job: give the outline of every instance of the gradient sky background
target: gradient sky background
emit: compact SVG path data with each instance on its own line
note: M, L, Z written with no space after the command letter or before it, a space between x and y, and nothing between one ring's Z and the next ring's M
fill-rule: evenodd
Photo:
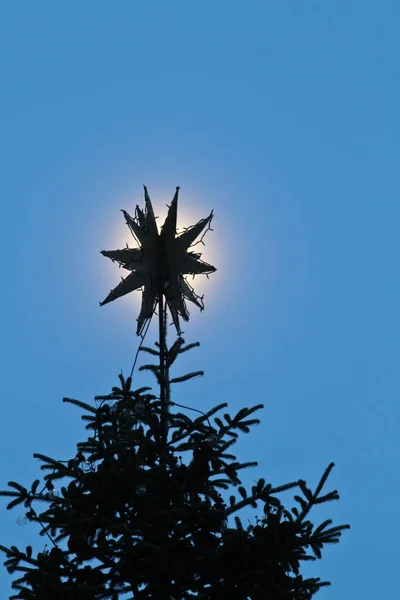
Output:
M320 600L394 598L398 589L398 520L394 518L400 503L399 443L399 221L400 79L399 2L358 0L226 1L71 1L1 2L0 7L0 98L1 264L3 288L0 301L2 342L1 489L11 478L29 486L39 471L34 451L68 460L85 433L78 408L61 403L63 395L91 402L95 394L108 394L121 369L128 375L139 340L135 335L138 301L132 296L99 309L99 304L124 273L98 253L132 241L119 208L133 212L136 203L143 204L142 184L148 185L156 214L164 216L177 184L181 186L181 225L190 225L214 209L215 217L203 258L219 268L215 275L195 287L205 292L206 310L200 314L194 306L184 339L202 343L179 363L175 374L204 368L206 377L178 386L173 400L204 410L227 400L231 415L242 407L264 402L260 425L237 443L238 460L258 460L260 466L242 473L246 486L262 476L275 485L302 478L314 487L330 461L336 464L325 490L338 489L342 499L313 513L315 523L332 517L335 524L351 523L338 546L326 549L323 558L302 571L332 581L332 587L319 592ZM1 544L44 548L34 525L17 526L20 508L7 512L4 499L0 504ZM2 566L0 597L10 595L10 578ZM153 384L148 375L135 375L137 385ZM244 514L243 523L263 513L261 508ZM152 325L145 343L153 344L157 333Z

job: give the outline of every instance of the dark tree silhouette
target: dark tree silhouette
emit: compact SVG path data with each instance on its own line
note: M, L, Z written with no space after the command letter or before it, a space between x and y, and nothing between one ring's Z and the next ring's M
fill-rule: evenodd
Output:
M240 469L256 466L257 462L240 464L230 450L240 433L248 433L251 426L260 423L254 414L262 405L242 409L233 417L226 413L222 419L214 415L227 406L225 402L193 420L182 412L174 412L169 392L171 385L203 374L197 371L171 380L168 370L180 354L199 344L186 344L180 336L165 353L164 379L169 407L167 437L163 431L161 401L146 388L131 390L132 379L119 376L120 382L108 396L97 397L98 407L68 398L63 400L86 410L82 417L90 434L87 440L77 444L77 454L66 462L35 453L44 471L44 488L37 479L29 489L15 482L9 482L10 491L1 491L0 495L13 498L7 509L24 504L28 520L41 524L41 534L49 539L45 549L35 555L31 546L24 549L0 547L7 557L5 564L9 572L22 575L12 583L17 593L10 599L38 600L165 599L184 600L195 597L201 600L303 600L311 598L321 587L330 584L315 578L304 579L300 572L301 562L320 558L323 545L338 542L342 531L349 525L333 526L329 519L315 527L309 519L312 506L340 498L337 492L321 493L333 465L329 465L314 492L301 480L281 485L268 484L262 477L248 492L242 485L237 473ZM264 507L256 526L243 527L238 512L247 506L257 507L260 503ZM295 490L295 506L289 510L283 506L278 494L289 489ZM163 377L158 364L140 367L152 371L160 384ZM143 351L159 357L159 345L154 348L141 347ZM238 495L222 496L232 486L237 488ZM46 509L39 512L33 507L38 503L46 504ZM184 464L181 453L189 453L191 460ZM232 514L235 526L228 526L228 519Z

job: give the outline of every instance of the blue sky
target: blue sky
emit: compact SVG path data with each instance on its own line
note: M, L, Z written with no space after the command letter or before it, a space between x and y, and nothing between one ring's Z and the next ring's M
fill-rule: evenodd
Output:
M398 428L400 324L398 314L400 291L398 273L400 95L399 36L400 5L395 0L275 1L131 2L127 1L9 2L0 5L0 100L1 262L3 286L0 303L3 350L0 367L3 403L0 429L2 490L11 478L29 485L39 471L31 455L36 451L66 460L85 433L79 410L61 403L64 395L90 402L96 394L108 393L121 369L128 374L139 341L135 334L138 299L127 298L99 309L99 304L123 274L98 252L131 242L119 208L132 212L143 200L142 184L147 184L157 214L163 215L177 185L181 186L180 207L184 225L216 212L203 258L219 269L208 281L197 284L205 294L206 310L200 315L194 307L184 338L202 345L186 356L175 374L204 368L206 377L181 385L173 400L204 410L227 400L231 414L243 407L264 402L260 426L236 444L238 460L259 460L259 466L242 474L247 485L262 476L275 485L302 478L314 487L331 460L337 464L325 489L339 489L341 500L314 513L315 522L327 518L353 526L337 547L327 549L323 558L303 571L332 581L332 587L319 592L321 600L387 597L397 589L397 543L400 525L392 517L400 503ZM44 546L33 525L17 526L18 509L7 513L4 501L0 516L2 544ZM0 583L1 597L10 594L10 580L4 568ZM135 376L139 386L151 381L141 374ZM151 328L146 343L156 340L156 328ZM261 513L261 509L245 513L249 519Z

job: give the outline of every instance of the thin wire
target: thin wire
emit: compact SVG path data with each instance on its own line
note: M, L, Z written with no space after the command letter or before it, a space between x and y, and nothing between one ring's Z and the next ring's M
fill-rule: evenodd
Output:
M133 372L137 362L139 353L141 348L143 344L151 322L152 318L154 314L155 309L149 319L143 335L141 335L141 341L136 352L131 371L130 376L132 379ZM95 402L101 401L100 405L96 405L97 409L101 408L106 400L115 400L114 392L106 396L99 395L94 398Z
M154 310L149 320L144 333L141 337L141 341L137 350L130 374L130 377L132 377L133 373L138 357L140 351L144 341L151 322L152 318L154 314Z
M193 408L188 406L182 405L172 401L170 401L169 404L178 406L201 413L202 415L206 416L206 418L211 429L213 429L209 419L204 412L198 409Z

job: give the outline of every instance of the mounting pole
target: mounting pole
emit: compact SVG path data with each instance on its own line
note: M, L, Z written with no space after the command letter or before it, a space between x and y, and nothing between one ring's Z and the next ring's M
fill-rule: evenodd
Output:
M160 360L159 364L160 380L160 396L161 410L160 423L162 439L166 444L168 433L168 415L167 380L166 357L167 350L166 345L166 315L167 307L164 303L164 293L168 278L165 262L165 253L163 235L161 231L158 247L158 262L159 266L158 279L158 296L159 330L159 356Z
M168 408L166 372L166 307L164 304L163 294L159 293L159 333L160 355L160 391L161 413L161 427L163 439L166 443L168 434Z

